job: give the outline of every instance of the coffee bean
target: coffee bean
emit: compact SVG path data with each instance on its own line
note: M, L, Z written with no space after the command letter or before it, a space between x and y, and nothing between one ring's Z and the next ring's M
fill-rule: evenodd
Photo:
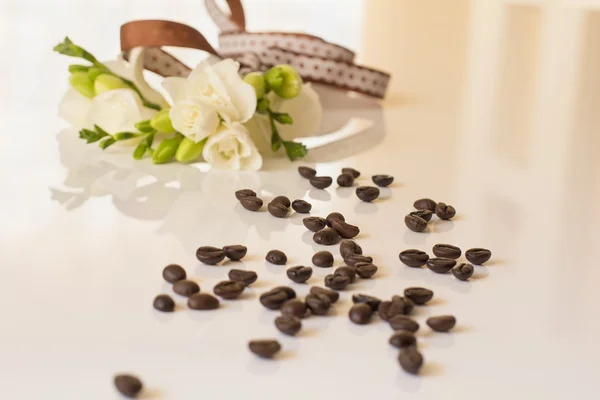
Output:
M403 330L399 330L392 335L389 340L390 345L394 346L394 347L402 349L404 348L416 346L416 339L413 333L409 331Z
M427 221L426 220L415 215L413 215L409 214L405 216L404 221L407 227L412 231L417 232L421 232L426 229L427 225Z
M275 325L278 330L283 333L287 335L293 336L301 329L302 325L301 321L299 318L292 315L283 315L275 318Z
M474 248L466 251L465 255L468 261L476 265L482 265L486 262L491 258L491 251L487 249L479 248Z
M354 180L353 176L347 173L343 173L337 177L337 184L341 187L350 187L354 184Z
M294 200L292 203L292 207L296 212L301 213L308 213L312 210L312 205L304 200L298 199L299 200Z
M303 283L307 281L311 277L313 272L312 268L303 266L296 266L289 268L286 272L288 278L294 282L299 283Z
M222 249L210 246L202 246L197 249L196 256L198 260L205 264L210 265L215 265L220 262L224 259L226 254L224 250Z
M372 263L373 259L369 256L365 256L361 254L354 254L344 258L345 263L350 266L356 266L356 264L361 263Z
M391 301L382 301L378 309L379 316L382 320L387 321L391 318L396 315L406 315L413 311L414 303L408 299L404 298L400 296L393 296Z
M163 269L162 275L165 280L170 283L174 283L178 281L186 279L186 273L184 269L179 265L175 264L171 264Z
M433 330L437 332L447 332L455 326L456 320L454 316L446 315L442 316L431 317L426 320L427 325Z
M241 282L235 281L224 281L217 283L213 290L214 294L225 299L233 299L238 297L245 289L245 285Z
M436 257L449 258L454 259L458 259L462 253L461 249L455 246L447 244L437 244L433 246L433 252Z
M235 198L236 196L237 200L241 200L244 197L256 197L257 195L253 190L247 189L243 189L235 192Z
M452 274L458 279L462 281L466 281L473 275L474 271L474 269L472 265L467 263L458 263L452 270Z
M434 294L431 290L425 288L417 287L412 287L404 289L404 297L408 298L414 303L418 305L422 305L426 303L432 299Z
M319 295L324 295L328 297L330 301L330 303L334 303L338 301L339 297L339 293L335 291L328 289L316 286L312 286L310 290L311 295L312 294Z
M296 292L291 287L285 286L280 286L273 288L272 291L279 291L283 292L287 295L288 299L292 299L296 298Z
M262 207L263 203L262 199L261 199L257 197L247 196L240 199L240 204L246 209L250 211L257 211Z
M449 272L456 264L456 260L445 258L441 258L432 258L427 261L427 267L434 272L442 274Z
M413 215L421 218L428 222L431 220L433 214L431 211L427 210L419 210L411 212L410 211L409 215Z
M351 175L354 179L358 178L360 176L360 172L352 168L350 168L346 167L348 168L342 168L341 172L344 173Z
M223 247L223 251L225 252L226 257L233 261L238 261L242 259L247 253L247 247L240 245L229 245L231 246L227 246Z
M378 188L369 186L361 186L357 187L355 192L358 198L363 201L366 202L371 202L378 198L380 194L380 190Z
M141 392L143 385L141 381L136 377L126 374L121 374L114 377L114 384L117 390L123 395L129 398L135 398Z
M188 308L195 310L211 310L219 308L220 303L217 298L207 293L198 293L189 297L188 302Z
M424 252L420 250L414 249L403 250L399 255L399 259L406 265L410 267L417 268L422 266L429 260L429 256Z
M324 176L320 176L318 177L314 177L310 179L310 184L314 187L320 189L324 189L328 187L332 184L332 178L330 177Z
M292 299L285 302L282 306L280 310L283 315L292 315L299 318L304 318L307 314L308 309L306 303L300 300L296 299Z
M183 296L188 297L196 293L200 292L200 287L196 282L189 280L182 280L173 284L173 291L178 294Z
M161 295L156 296L153 302L153 307L157 310L164 312L170 312L174 311L175 307L175 303L171 297L165 294L161 294Z
M313 241L318 244L327 245L333 245L338 243L341 238L338 232L331 228L326 228L316 232L313 236Z
M372 177L372 181L378 186L382 187L386 187L390 185L393 181L395 177L388 175L373 175Z
M315 266L325 268L331 267L332 266L334 262L334 258L331 252L327 251L320 251L316 253L315 253L312 258L312 262Z
M435 210L436 215L441 219L446 220L448 220L454 217L456 213L456 210L451 206L441 202L437 204Z
M432 212L432 213L436 211L435 210L437 204L438 203L433 200L429 198L423 198L415 201L413 205L417 210L428 210Z
M411 332L415 332L419 330L419 325L416 321L405 315L398 314L389 318L388 322L392 328L392 329L397 330L402 330Z
M265 358L271 358L277 353L281 350L281 346L278 341L274 340L251 340L248 345L250 351L260 357Z
M263 306L267 308L272 310L276 310L280 309L283 304L287 301L296 297L296 295L292 288L285 287L276 287L264 293L260 296L260 301Z
M310 179L316 176L316 170L312 168L304 166L301 166L297 168L299 173L303 178Z
M360 231L358 227L347 223L338 219L332 220L332 228L336 230L340 235L343 238L349 239L354 237L358 235Z
M355 304L364 303L370 306L373 311L377 311L381 301L380 299L375 297L363 294L354 294L352 297L352 302Z
M284 218L288 213L288 208L282 204L272 202L268 204L267 208L269 213L275 217L280 218Z
M267 253L265 260L273 264L278 265L285 265L287 262L287 258L286 254L279 250L272 250Z
M398 359L400 366L407 372L413 374L418 374L424 362L423 357L419 351L413 346L401 349Z
M309 230L313 232L317 232L325 228L326 224L326 220L324 218L313 216L302 219L305 227Z
M338 267L334 272L334 276L336 274L346 275L349 279L349 283L353 283L355 281L357 273L356 272L355 268L347 266L340 266L342 267Z
M356 324L362 325L367 324L370 322L373 312L372 308L368 305L364 303L357 303L359 304L354 304L351 308L349 312L349 319Z
M378 267L372 264L368 263L357 263L354 267L356 271L357 275L364 279L366 279L370 278L377 272L378 268Z
M317 315L325 315L328 311L331 305L330 297L324 294L315 293L311 292L306 296L305 301L312 314Z
M289 208L291 205L290 199L288 197L284 196L277 196L270 202L273 203L277 203L281 204L287 208Z
M228 274L228 276L231 281L235 281L243 283L245 286L249 286L257 280L257 273L253 271L240 270L236 269L231 269Z
M327 226L332 227L332 224L333 220L337 219L343 221L345 221L345 217L340 213L336 212L331 212L326 218L326 220Z
M342 290L351 282L348 276L341 274L330 274L325 277L325 286L332 289L337 290Z
M344 259L352 255L362 255L362 249L357 243L352 240L343 240L340 244L340 254Z

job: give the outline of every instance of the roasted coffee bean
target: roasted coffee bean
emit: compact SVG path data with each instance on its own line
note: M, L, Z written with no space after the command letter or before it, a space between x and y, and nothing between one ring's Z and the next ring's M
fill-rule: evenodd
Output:
M303 178L310 179L316 176L316 170L312 168L304 166L301 166L297 168L299 173Z
M328 297L330 301L330 303L334 303L338 301L339 297L339 293L335 291L328 289L316 286L312 286L310 290L311 295L312 294L319 295L324 295Z
M429 198L423 198L415 201L413 205L417 210L428 210L434 213L436 208L437 202Z
M362 262L354 265L357 275L364 279L366 279L370 278L377 272L378 268L378 267L370 263L362 263Z
M296 299L291 299L293 300L289 300L283 304L280 310L283 315L292 315L299 318L304 318L307 314L308 309L306 303L300 300Z
M425 288L417 287L412 287L404 289L404 297L408 298L414 303L418 305L422 305L426 303L432 299L434 294L431 290Z
M420 250L414 249L403 250L399 255L399 259L406 265L410 267L416 268L425 265L428 260L429 260L429 256L424 252Z
M317 232L325 228L326 224L326 220L324 218L313 216L309 217L307 217L303 219L303 223L305 227L309 230L313 232Z
M424 219L415 215L409 214L405 216L404 221L407 227L412 231L417 232L421 232L426 229L427 225L427 221Z
M362 325L367 324L370 322L373 312L372 308L368 304L362 303L357 303L359 304L354 304L351 308L349 312L349 319L356 324Z
M462 281L466 281L473 275L474 271L474 269L472 265L467 263L458 263L452 270L452 274L458 279Z
M235 192L235 198L236 196L237 200L241 200L244 197L256 197L257 195L253 190L247 189L243 189Z
M341 172L344 173L350 174L354 179L358 178L360 176L360 172L352 168L348 168L348 167L346 168L342 168Z
M274 340L251 340L248 345L250 351L260 357L265 358L271 358L277 353L281 350L281 346L278 341Z
M303 266L297 266L289 268L286 272L288 278L294 282L299 283L305 283L311 277L313 272L312 268Z
M432 250L435 256L444 258L457 259L461 256L462 252L461 249L455 246L447 244L435 244Z
M229 279L232 281L237 281L242 283L246 286L249 286L257 280L257 273L253 271L240 270L236 269L231 269L228 274Z
M301 321L299 318L292 315L283 315L275 318L275 325L278 330L283 333L287 335L293 336L301 329L302 325Z
M346 275L349 279L349 283L353 283L355 281L357 273L355 269L355 268L347 266L340 266L342 267L338 267L334 272L334 276L336 274Z
M272 203L278 203L283 205L287 208L289 208L291 205L290 199L288 197L284 196L281 195L274 198L271 202Z
M114 384L117 390L123 395L129 398L135 398L141 392L143 385L141 381L136 377L131 375L125 374L121 374L114 377Z
M443 220L448 220L454 217L456 213L456 211L453 207L442 202L436 204L435 212L438 217Z
M368 186L361 186L357 187L355 192L358 198L363 201L366 202L371 202L378 198L380 194L380 190L376 187Z
M350 278L343 274L330 274L325 277L325 286L332 289L337 290L343 290L350 282Z
M428 222L431 220L433 214L431 211L427 210L419 210L411 212L410 211L409 215L413 215L421 218Z
M325 268L332 267L334 262L334 258L331 252L327 251L320 251L316 253L315 253L312 258L312 262L315 266Z
M207 293L198 293L189 297L188 302L188 308L195 310L211 310L219 308L220 303L217 298Z
M361 263L372 263L373 259L369 256L365 256L361 254L354 254L344 258L345 263L350 266L356 266L356 264Z
M476 265L482 265L486 262L491 258L491 251L486 249L480 248L474 248L466 251L465 255L468 261Z
M244 290L246 286L242 282L234 281L222 281L215 286L213 290L214 294L225 299L233 299L238 297Z
M331 177L323 176L315 177L317 176L314 177L310 179L310 184L314 187L320 189L324 189L329 187L332 183L332 179Z
M350 187L354 184L354 180L353 176L347 173L343 173L337 177L337 184L341 187Z
M409 331L414 333L419 329L419 325L416 321L405 315L398 314L389 318L388 322L392 328L392 329L397 330L402 330Z
M174 311L175 307L175 303L171 297L165 294L161 294L161 295L156 296L153 302L153 307L157 310L164 312L170 312Z
M295 292L290 288L281 286L272 289L267 292L263 293L260 297L260 301L263 306L267 308L272 310L276 310L280 309L283 304L287 301L296 297Z
M350 256L353 255L362 255L362 249L357 243L352 240L343 240L340 244L340 255L345 259Z
M381 301L380 299L375 297L363 294L354 294L352 297L352 302L355 304L364 303L370 306L373 311L377 311Z
M292 202L292 207L296 212L301 213L308 213L312 210L312 205L306 201L305 200L297 199Z
M278 265L285 265L287 262L287 258L286 254L279 250L272 250L267 253L265 260L273 264Z
M296 292L291 287L285 286L280 286L273 288L272 291L279 291L283 292L287 295L288 299L292 299L296 298Z
M382 187L386 187L390 185L393 181L395 177L388 175L373 175L372 177L372 181L378 186Z
M165 280L170 283L174 283L178 281L186 279L186 273L184 269L179 265L175 264L171 264L163 269L162 275Z
M443 258L437 257L439 258L430 258L427 262L427 267L434 272L442 274L449 272L456 264L456 260L451 259L447 258Z
M347 223L343 221L335 218L332 222L332 228L338 232L342 238L349 239L354 237L358 235L360 231L358 227Z
M210 246L202 246L197 249L196 256L198 260L205 264L210 265L215 265L220 262L225 258L226 254L224 250L222 249Z
M178 294L183 296L188 297L196 293L200 292L200 287L196 282L189 280L182 280L173 284L173 291Z
M332 224L333 220L337 219L343 221L345 221L345 217L340 213L336 212L333 212L326 216L326 222L327 226L332 227Z
M231 246L227 246L223 247L223 251L225 252L226 257L233 261L238 261L242 259L247 253L247 248L246 246L238 245L229 245Z
M399 330L390 337L389 341L390 345L400 349L410 347L416 346L416 339L413 333L409 331L403 330Z
M325 315L328 311L331 305L330 297L325 294L321 294L312 292L306 296L305 300L306 304L311 311L312 314L317 315Z
M447 332L455 326L456 320L454 316L446 315L442 316L431 317L426 320L427 325L433 330L437 332Z
M396 315L406 315L411 313L414 307L414 303L408 299L404 298L400 296L393 296L391 301L382 301L378 309L379 315L382 320L387 321L391 318Z
M316 232L313 236L313 241L318 244L325 245L332 245L336 244L340 241L341 237L337 231L331 228L326 228Z
M284 218L288 213L288 208L283 205L284 204L270 202L267 207L269 213L275 217L280 218Z
M257 211L262 207L263 203L262 199L255 197L251 196L247 196L240 199L240 204L246 209L250 211Z
M399 354L398 359L400 366L407 372L413 374L418 374L424 362L423 357L419 351L417 350L415 346L413 346L402 349Z

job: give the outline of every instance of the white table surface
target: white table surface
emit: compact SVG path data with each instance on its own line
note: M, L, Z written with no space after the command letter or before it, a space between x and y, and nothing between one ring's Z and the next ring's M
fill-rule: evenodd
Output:
M353 399L376 398L546 399L593 398L597 392L600 324L599 313L600 161L599 77L600 19L596 13L574 8L564 12L499 7L498 2L456 1L451 6L429 1L388 3L402 23L392 25L382 12L381 1L367 9L349 7L345 14L362 22L344 43L363 50L364 60L391 70L396 76L389 99L373 115L375 126L357 137L315 150L304 162L269 161L260 173L215 172L202 165L153 165L147 160L137 163L128 154L104 153L81 142L56 116L56 107L66 83L66 60L49 51L66 33L104 58L117 48L117 25L131 18L160 17L192 22L192 8L207 22L202 7L194 2L150 2L153 12L138 2L40 2L18 0L1 4L2 51L0 103L0 255L0 399L106 400L118 398L110 379L121 370L139 375L148 388L143 399ZM275 247L288 253L289 265L309 264L312 253L325 247L314 244L297 214L283 220L241 209L232 194L239 188L253 188L266 200L278 194L311 201L314 216L339 211L362 229L357 240L380 268L375 280L361 280L343 293L328 317L308 317L298 338L282 336L272 325L277 314L260 306L258 295L276 285L289 284L303 297L310 287L289 282L282 267L265 264L264 254ZM366 326L353 325L347 318L351 294L361 292L387 298L412 285L434 289L436 300L416 311L419 345L427 361L419 378L402 372L396 360L397 352L386 343L393 330L378 319ZM178 311L164 315L151 308L154 295L172 292L160 276L163 266L179 262L206 292L233 267L256 270L260 279L239 300L225 301L218 312L187 311L184 298L174 295ZM468 282L401 265L397 253L410 247L429 251L436 242L492 249L493 259ZM348 188L313 189L295 171L299 164L315 165L320 174L336 176L342 166L352 166L363 172L362 184L375 172L395 175L394 185L374 204L361 203ZM427 233L412 233L404 226L403 217L421 196L453 204L459 212L452 222L433 221ZM250 252L243 262L216 267L201 265L194 257L198 245L246 244ZM278 338L285 350L278 361L259 360L246 349L249 338ZM452 334L432 334L423 322L428 315L455 314L459 322ZM340 29L306 15L294 20L295 27L312 20L312 28L341 40ZM395 31L399 41L393 55L377 51L377 35ZM544 44L562 29L577 31L551 50ZM320 284L330 270L316 268L310 284ZM335 246L336 266L342 262ZM508 11L509 25L501 22Z

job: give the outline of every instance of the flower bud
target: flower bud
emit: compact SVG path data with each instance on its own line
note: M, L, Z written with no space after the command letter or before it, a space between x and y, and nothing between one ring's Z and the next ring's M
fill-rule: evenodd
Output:
M262 73L258 72L251 72L244 76L243 80L254 88L256 95L257 99L263 98L266 92L266 85L265 80Z
M264 78L269 88L275 92L279 96L285 99L295 98L300 92L302 88L302 79L296 70L292 66L285 64L280 65L277 65L270 69L265 73Z
M177 161L184 163L189 163L194 161L198 159L202 154L206 141L207 140L203 140L197 143L192 140L188 138L184 138L180 144L177 150L175 157Z
M154 116L150 121L151 127L160 132L167 133L171 133L176 132L172 124L169 113L170 109L166 108L161 110L157 113Z
M73 72L70 77L70 83L73 88L80 93L85 96L91 98L95 97L94 84L89 78L87 72Z
M105 74L101 74L96 77L94 83L94 87L96 95L112 90L126 88L128 87L124 81L118 77L113 75Z
M257 101L257 111L260 113L265 113L269 107L270 105L269 99L263 98Z
M169 162L175 155L180 144L182 140L182 136L178 135L177 137L165 139L160 143L156 149L153 154L152 160L154 164L161 164Z

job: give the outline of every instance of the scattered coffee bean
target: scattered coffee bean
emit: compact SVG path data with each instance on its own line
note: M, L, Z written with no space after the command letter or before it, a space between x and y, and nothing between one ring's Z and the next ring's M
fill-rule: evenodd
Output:
M272 202L268 204L267 208L269 213L275 217L280 218L284 218L288 213L288 208L282 204L280 203L276 203Z
M334 258L331 252L327 251L320 251L316 253L315 253L312 258L312 262L315 266L325 268L332 267L334 262Z
M281 346L278 341L274 340L253 340L249 342L248 346L251 352L262 358L271 358L277 353L281 350Z
M238 261L242 259L247 253L247 247L242 245L229 245L231 246L227 246L223 247L223 251L225 252L226 257L233 261Z
M362 303L357 303L359 304L354 304L351 308L349 312L349 319L356 324L362 325L367 324L370 322L373 312L372 308L368 304Z
M382 320L387 321L391 318L396 315L406 315L411 313L414 307L414 303L408 299L400 296L393 296L391 301L382 301L378 309L379 315Z
M141 392L143 385L141 381L136 377L131 375L125 374L121 374L114 377L114 384L117 390L123 395L129 398L135 398Z
M312 268L303 266L296 266L288 269L286 273L289 279L296 283L305 283L311 277L313 272Z
M343 240L340 244L340 254L344 260L345 259L352 255L362 255L362 249L355 241L351 240Z
M325 286L332 289L337 290L343 290L351 282L348 276L341 274L330 274L325 277Z
M312 294L319 295L324 295L328 297L330 301L330 303L334 303L338 301L339 297L339 293L335 291L328 289L316 286L312 286L310 290L311 295Z
M317 315L325 315L328 311L331 305L330 297L325 294L311 292L306 296L305 301L312 314Z
M219 300L215 297L207 293L198 293L189 297L188 302L188 308L195 310L213 310L219 308Z
M403 250L399 255L399 259L406 265L410 267L417 268L423 266L429 260L429 256L424 252L420 250L414 249Z
M313 241L318 244L327 245L332 245L336 244L340 241L341 237L337 231L331 228L326 228L316 232L313 236Z
M293 336L301 329L302 325L301 321L299 318L292 315L283 315L275 318L275 325L278 330L283 333L287 335Z
M366 279L370 278L377 272L378 268L378 267L370 263L358 263L354 265L357 275L364 279Z
M353 176L347 173L343 173L337 177L337 184L341 187L349 187L353 186L354 180Z
M403 330L399 330L392 335L389 340L390 345L394 346L394 347L402 349L404 348L416 346L416 339L413 333L409 331Z
M332 183L332 178L330 177L324 176L320 176L318 177L314 177L310 179L310 184L314 187L320 189L324 189L329 187Z
M316 170L312 168L304 166L301 166L297 168L299 173L303 178L310 179L316 176Z
M447 315L443 316L439 316L433 317L428 318L426 322L429 327L433 330L437 332L447 332L455 326L456 320L454 316Z
M404 289L404 297L408 298L414 303L418 305L422 305L426 303L432 299L434 294L431 290L425 288L417 287L412 287Z
M327 226L332 227L332 224L333 220L337 219L343 221L345 221L345 217L340 213L336 212L331 212L326 218L326 222Z
M352 168L348 168L348 167L346 168L342 168L341 172L344 173L349 174L355 179L359 177L360 176L360 172Z
M476 265L482 265L486 262L491 258L491 251L487 249L479 248L474 248L466 251L465 255L468 261Z
M189 297L194 294L200 292L200 287L196 282L189 280L182 280L173 284L173 291L178 294L182 296Z
M442 274L449 272L456 264L456 260L451 259L447 258L443 258L437 257L439 258L430 258L427 262L427 267L434 272Z
M338 267L334 272L334 276L336 274L346 275L349 279L349 283L353 283L355 281L357 273L355 269L355 268L347 266L340 266L342 267Z
M415 333L419 329L419 325L416 321L405 315L398 314L389 318L388 322L392 328L392 329L397 330L403 330Z
M363 201L366 202L371 202L378 198L380 194L380 190L378 188L370 186L361 186L357 187L355 192L358 198Z
M292 315L299 318L304 318L307 314L308 309L306 303L300 300L296 299L291 299L293 300L289 300L283 304L280 310L283 315Z
M238 297L244 290L246 286L242 282L234 281L222 281L217 284L213 289L214 294L222 298L227 299L233 299Z
M256 197L257 195L253 190L247 189L243 189L235 192L235 198L236 196L237 200L241 200L244 197Z
M433 214L431 211L427 210L419 210L411 212L410 211L409 215L413 215L421 218L428 222L431 220Z
M458 279L462 281L466 281L473 275L474 271L473 265L466 263L458 263L452 270L452 274Z
M373 311L377 311L381 301L380 299L375 297L364 294L355 294L352 296L352 300L353 304L364 303L370 306Z
M378 186L382 187L386 187L390 185L393 181L395 177L388 175L373 175L372 177L372 181Z
M438 203L437 204L435 210L436 215L441 219L446 220L448 220L454 217L456 213L456 211L453 207L442 202Z
M272 310L276 310L280 309L283 304L287 301L296 297L295 291L288 287L281 286L272 289L267 292L263 293L260 297L260 301L263 306L267 308Z
M257 280L257 273L253 271L240 270L236 269L231 269L228 274L228 276L231 281L235 281L243 283L245 286L249 286Z
M438 203L433 200L428 198L423 198L415 201L413 205L417 210L428 210L434 213L437 204Z
M426 229L427 225L427 221L424 219L415 215L409 214L405 216L404 221L407 227L412 231L417 232L421 232Z
M312 210L312 205L306 201L305 200L297 199L299 200L294 200L292 203L292 207L296 212L301 213L308 213Z
M407 372L413 374L418 374L423 364L423 357L419 351L413 346L401 349L398 359L400 366Z
M350 266L356 266L356 264L361 263L372 263L373 259L369 256L365 256L361 254L355 254L351 255L347 256L349 257L344 258L345 263Z
M454 259L458 259L462 253L461 249L455 246L447 244L437 244L433 246L433 252L436 257L449 258Z
M163 269L162 275L165 280L170 283L174 283L178 281L186 279L187 276L185 270L179 265L175 264L171 264Z
M338 219L332 220L332 228L338 232L342 238L348 239L353 238L358 235L360 231L358 227L347 223Z
M153 307L157 310L164 312L170 312L174 311L175 307L175 303L171 297L165 294L161 294L161 295L156 296L153 302Z
M289 208L291 205L290 199L288 197L284 196L277 196L270 202L273 203L277 203L281 204L287 208Z
M222 249L210 246L202 246L197 249L196 256L198 260L205 264L210 265L215 265L220 262L225 258L226 254L224 250Z
M307 217L303 219L303 223L305 227L309 230L313 232L317 232L325 228L326 224L326 220L324 218L313 216L309 217Z
M263 203L262 199L255 197L251 196L247 196L240 199L240 204L246 209L250 211L257 211L262 207Z
M279 250L272 250L267 253L265 260L273 264L278 265L285 265L287 262L287 257L285 253Z

